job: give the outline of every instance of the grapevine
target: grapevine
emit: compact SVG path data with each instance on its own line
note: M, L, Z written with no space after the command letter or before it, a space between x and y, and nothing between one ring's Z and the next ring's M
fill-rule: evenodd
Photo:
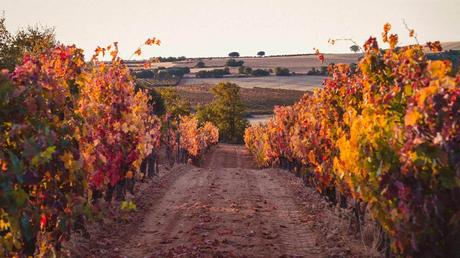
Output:
M363 46L364 56L359 62L357 70L351 70L350 66L341 64L329 66L330 77L324 81L324 88L306 95L293 106L275 108L274 116L266 126L254 126L247 129L245 135L245 144L261 167L276 164L283 158L295 166L299 166L312 185L325 194L337 191L344 197L366 204L372 216L389 236L393 254L400 256L447 256L458 252L458 243L460 199L460 127L460 74L453 75L450 61L428 59L423 46L417 44L397 48L398 35L390 34L391 24L385 24L382 38L389 48L383 51L379 49L376 38L370 37ZM435 52L441 50L439 42L429 43L425 47ZM324 62L324 56L318 51L319 60ZM410 36L415 36L411 29Z
M152 114L147 94L142 91L135 92L134 83L129 71L118 56L117 43L106 48L98 48L90 62L85 62L82 50L74 46L58 46L39 55L25 55L23 62L12 72L3 69L0 78L1 133L0 138L1 195L0 200L0 252L6 256L59 256L62 242L69 239L73 228L84 220L83 215L94 198L94 191L108 191L139 169L141 161L160 145L160 120ZM108 65L98 60L98 55L109 50L113 61ZM147 45L160 44L156 38L146 41Z

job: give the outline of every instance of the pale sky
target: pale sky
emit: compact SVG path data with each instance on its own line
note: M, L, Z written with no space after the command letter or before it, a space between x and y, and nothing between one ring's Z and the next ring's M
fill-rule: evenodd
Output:
M400 34L400 43L414 43L408 39L402 20L404 18L409 26L415 29L421 42L438 40L443 41L460 41L460 0L288 0L134 0L129 1L113 0L1 0L0 10L4 10L8 29L13 32L22 27L38 24L55 28L58 40L66 44L74 43L85 50L86 56L90 56L97 45L103 46L115 41L119 42L122 57L127 58L146 38L154 36L161 38L162 46L145 48L143 58L154 56L177 56L184 55L188 57L225 56L232 51L237 51L242 55L255 55L257 51L264 50L268 54L312 53L315 46L325 52L349 52L350 43L342 42L332 46L327 43L329 38L352 38L361 44L371 35L380 36L384 22L391 22L394 31Z

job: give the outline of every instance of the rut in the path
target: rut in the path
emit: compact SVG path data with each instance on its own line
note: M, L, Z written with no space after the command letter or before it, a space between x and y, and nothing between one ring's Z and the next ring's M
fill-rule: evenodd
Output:
M151 198L158 198L146 212L143 221L130 230L129 238L115 240L121 257L208 257L212 256L235 257L277 257L281 256L322 257L331 255L331 251L324 239L325 235L318 226L321 215L314 210L305 210L306 200L300 198L298 188L292 186L294 181L292 176L277 170L257 170L251 158L242 146L220 144L207 156L202 168L185 165L180 166L173 172L178 174L173 181L163 186L163 193ZM343 244L339 254L350 254L350 248Z

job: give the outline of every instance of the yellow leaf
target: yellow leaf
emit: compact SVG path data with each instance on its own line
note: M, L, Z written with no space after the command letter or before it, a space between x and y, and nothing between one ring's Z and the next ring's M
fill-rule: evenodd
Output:
M405 125L408 126L412 126L417 124L417 122L421 117L420 113L418 111L414 110L411 110L407 112L405 118Z
M73 160L73 156L71 152L66 151L63 155L60 156L61 161L63 161L65 168L69 170L72 169Z
M432 78L440 78L445 77L447 73L449 73L451 69L451 65L447 62L439 60L435 60L437 61L430 61L428 64L428 68L427 68Z
M438 81L432 81L431 85L428 87L421 89L418 94L418 105L421 107L423 107L425 103L426 98L431 95L434 95L438 90L439 85Z
M308 155L309 160L312 164L316 164L316 161L314 153L311 151L310 151Z

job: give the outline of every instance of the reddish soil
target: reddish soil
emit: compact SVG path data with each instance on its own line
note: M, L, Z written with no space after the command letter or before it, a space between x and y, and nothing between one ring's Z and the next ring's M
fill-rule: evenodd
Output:
M201 167L186 165L179 165L168 171L158 180L140 188L138 194L134 197L139 209L129 216L126 221L106 222L102 219L95 236L79 249L77 256L108 257L358 257L371 256L370 252L354 237L347 233L346 220L337 216L335 210L326 203L314 190L304 187L299 179L287 172L276 169L258 170L243 146L219 144L208 154Z

